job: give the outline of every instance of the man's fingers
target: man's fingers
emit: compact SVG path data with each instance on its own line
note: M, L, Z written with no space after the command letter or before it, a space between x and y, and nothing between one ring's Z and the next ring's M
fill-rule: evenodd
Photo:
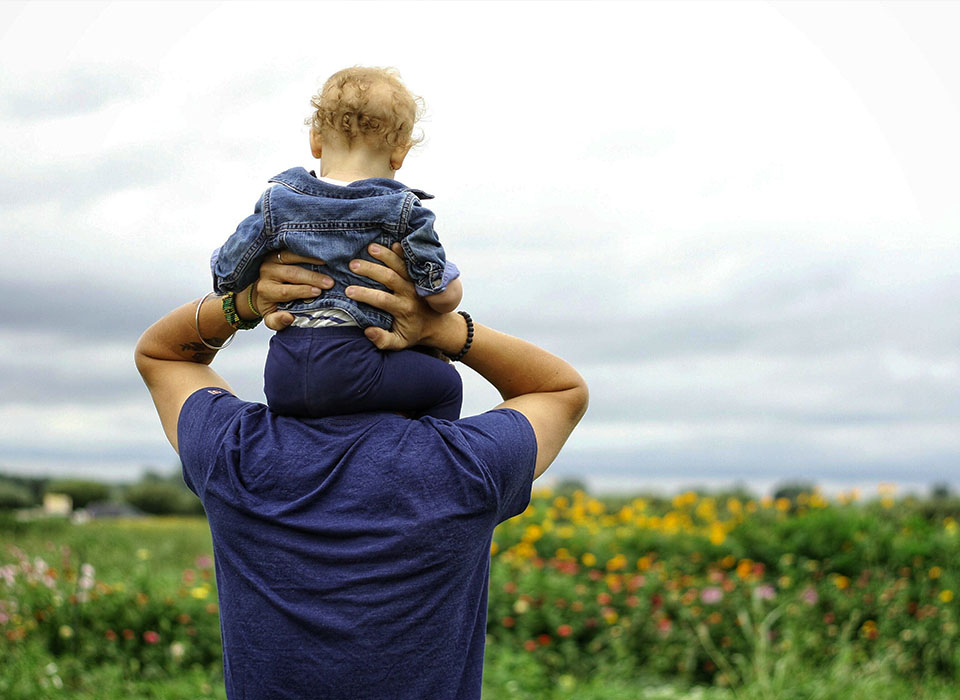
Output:
M358 259L350 261L350 270L354 273L371 279L382 284L392 291L397 292L405 290L412 285L399 274L390 267L374 262ZM394 255L392 252L386 251L390 255ZM381 252L386 248L380 247Z
M264 322L266 326L272 330L277 331L283 330L293 322L294 316L288 312L277 311L266 314L264 317Z
M364 332L367 338L373 342L376 347L381 350L402 349L400 344L394 334L378 327L372 326L367 328Z
M409 280L407 269L402 256L402 246L398 243L394 243L391 249L377 244L372 244L367 248L372 256L383 263L405 280Z
M262 280L258 287L258 297L268 303L279 303L304 299L310 299L321 295L323 290L308 284L285 284L267 280Z
M394 314L398 313L404 306L403 300L388 292L383 291L370 288L357 286L353 285L346 288L345 292L348 297L356 301L369 304L389 313ZM386 269L381 266L376 264L369 264L374 268Z
M303 263L318 265L326 265L325 261L322 259L304 256L296 254L285 249L280 251L269 254L265 260L274 263L285 265L293 265Z

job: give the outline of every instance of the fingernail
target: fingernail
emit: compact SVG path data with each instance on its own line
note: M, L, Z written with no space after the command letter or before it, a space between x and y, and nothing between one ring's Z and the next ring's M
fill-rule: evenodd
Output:
M353 271L358 269L360 264L359 261L351 261L350 263L350 267Z
M311 289L311 293L315 295L315 296L319 296L322 292L321 288L313 287Z
M370 252L374 254L380 253L380 246L376 244L371 244L370 247Z
M345 293L348 297L352 297L354 288L351 286L345 289Z

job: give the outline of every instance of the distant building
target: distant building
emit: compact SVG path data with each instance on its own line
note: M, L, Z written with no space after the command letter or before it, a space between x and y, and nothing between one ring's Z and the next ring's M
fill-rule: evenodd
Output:
M45 515L52 515L69 516L73 510L73 506L72 497L66 494L54 493L45 493L43 500L43 511Z

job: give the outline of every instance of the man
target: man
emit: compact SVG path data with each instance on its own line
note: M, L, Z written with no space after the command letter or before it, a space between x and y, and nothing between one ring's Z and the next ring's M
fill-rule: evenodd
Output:
M546 470L587 408L587 387L571 365L532 344L478 324L463 361L496 387L505 401L484 414L452 422L426 417L416 421L394 413L373 413L315 419L291 419L235 397L226 382L207 366L233 329L216 301L181 306L151 326L138 342L135 360L154 401L169 441L179 451L187 484L201 498L210 523L216 564L227 696L232 700L396 698L433 699L480 698L491 536L496 524L525 510L533 480ZM375 245L369 251L382 265L356 259L351 269L386 286L392 293L358 287L348 287L347 295L394 315L393 332L368 328L367 335L379 348L389 350L424 344L454 356L467 345L470 323L458 313L436 314L417 295L397 252ZM269 262L261 267L261 279L236 310L242 320L255 319L254 305L276 330L293 320L275 311L277 302L319 295L333 280L296 265ZM284 263L319 262L284 254Z

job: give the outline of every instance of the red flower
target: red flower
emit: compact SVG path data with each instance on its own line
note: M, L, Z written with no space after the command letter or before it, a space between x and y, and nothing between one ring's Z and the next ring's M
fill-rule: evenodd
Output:
M158 642L160 638L159 634L154 631L146 631L143 635L143 640L149 644L154 644Z
M122 635L125 640L132 640L135 636L135 635L132 629L127 628L122 631Z
M529 652L535 651L537 647L536 642L532 640L528 640L524 642L524 649Z
M511 616L507 616L502 619L502 625L505 627L510 628L514 627L515 623L515 619Z
M557 634L562 637L569 637L573 631L571 626L567 624L561 624L557 629Z
M511 581L509 581L503 584L503 589L506 593L511 594L515 593L517 587L515 583Z
M597 602L601 605L607 605L611 602L612 598L609 593L601 593L597 595Z
M540 634L537 639L542 646L546 646L551 643L552 639L549 634Z
M114 641L117 639L117 635L112 629L108 629L105 633L105 638L110 641Z
M634 595L626 597L626 601L627 606L632 608L637 606L640 602L638 597Z

